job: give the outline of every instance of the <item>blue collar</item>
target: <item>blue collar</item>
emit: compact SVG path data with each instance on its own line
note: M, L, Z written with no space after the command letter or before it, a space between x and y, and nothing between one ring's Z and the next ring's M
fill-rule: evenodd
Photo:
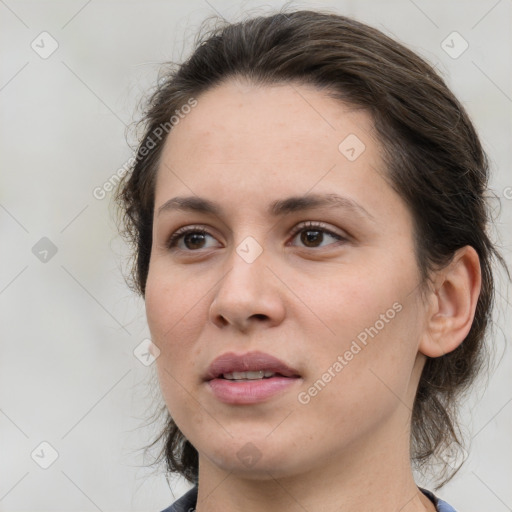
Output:
M194 512L196 507L197 502L198 486L196 485L186 493L169 507L161 512ZM437 512L457 512L453 507L433 494L432 492L422 488L420 488L424 495L428 497L433 502L436 507Z

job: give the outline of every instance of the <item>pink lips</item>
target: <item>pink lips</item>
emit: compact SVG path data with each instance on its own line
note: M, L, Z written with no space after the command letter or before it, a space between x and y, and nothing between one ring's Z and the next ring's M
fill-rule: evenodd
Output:
M216 398L224 403L235 404L253 404L264 401L300 381L300 376L297 371L275 357L265 353L256 351L239 355L231 352L223 354L215 359L209 367L204 379ZM221 376L226 373L250 371L259 371L266 370L278 374L272 377L259 380L234 381L225 379Z

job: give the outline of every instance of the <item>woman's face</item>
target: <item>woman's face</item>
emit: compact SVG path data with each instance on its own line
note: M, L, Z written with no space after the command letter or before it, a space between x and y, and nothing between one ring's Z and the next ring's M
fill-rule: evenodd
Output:
M314 88L302 85L256 86L232 81L198 96L196 105L173 129L166 142L157 176L152 250L146 289L146 307L151 336L160 351L157 364L161 387L167 407L181 431L200 453L200 463L257 478L291 475L324 466L327 460L380 457L390 448L408 455L410 413L424 358L417 350L424 332L426 313L418 288L420 276L414 255L412 218L404 203L383 178L385 171L369 114L349 108ZM258 381L244 380L263 374L224 375L232 369L279 371L261 353L276 357L292 371ZM227 354L217 366L209 373L213 360ZM238 356L238 368L229 356Z

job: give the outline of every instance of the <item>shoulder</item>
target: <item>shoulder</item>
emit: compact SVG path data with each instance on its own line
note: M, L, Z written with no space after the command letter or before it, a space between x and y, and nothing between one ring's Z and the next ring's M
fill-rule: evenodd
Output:
M197 500L197 495L198 489L197 484L169 507L161 512L191 512L195 511Z
M436 507L437 512L457 512L455 508L454 508L449 504L433 494L432 492L425 489L420 488L421 491L433 502Z

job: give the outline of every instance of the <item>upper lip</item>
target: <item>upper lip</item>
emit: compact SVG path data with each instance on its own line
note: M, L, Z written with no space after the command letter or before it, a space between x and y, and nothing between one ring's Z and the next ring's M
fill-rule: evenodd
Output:
M281 374L286 377L299 377L297 370L289 366L279 359L269 354L263 352L256 351L248 353L238 354L231 352L222 354L212 361L203 380L212 380L226 373L237 372L266 370Z

